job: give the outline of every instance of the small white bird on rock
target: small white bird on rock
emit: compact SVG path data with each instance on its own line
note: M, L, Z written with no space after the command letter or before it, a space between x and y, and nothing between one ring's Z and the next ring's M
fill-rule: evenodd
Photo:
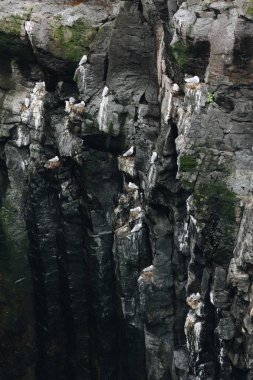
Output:
M85 102L83 101L81 101L81 102L74 105L76 107L81 107L85 106Z
M131 209L130 208L130 212L137 212L138 213L142 211L141 207L139 206L136 207Z
M150 265L150 266L143 269L142 271L145 272L149 272L153 270L154 270L154 265Z
M154 164L158 157L158 156L157 152L153 151L155 152L152 152L152 155L150 159L150 163L153 164Z
M137 224L136 224L131 231L131 233L136 232L138 232L142 227L142 222Z
M34 94L38 92L41 93L45 90L45 82L36 82L36 84L34 88L33 87L33 92Z
M172 86L172 91L175 92L179 92L180 90L179 86L177 85L179 84L174 83Z
M106 86L105 86L102 93L102 97L103 97L107 96L109 92L109 88Z
M44 165L44 167L48 169L53 170L60 168L62 165L62 164L58 156L56 156L52 158L47 161Z
M76 98L71 97L69 98L69 102L72 106L74 104L76 100L74 99Z
M140 188L139 187L133 183L131 182L128 183L128 188L132 190L136 190Z
M26 21L25 24L25 29L29 36L30 35L31 35L35 24L33 23L35 22L30 21Z
M58 162L59 161L59 157L57 156L53 157L54 158L47 160L50 162Z
M65 101L65 111L68 113L72 112L71 111L71 106L69 101Z
M26 108L28 108L30 104L30 99L27 97L26 96L24 103Z
M190 77L192 76L185 75L185 82L191 84L199 84L200 80L198 76L196 76Z
M133 155L134 153L134 146L131 147L131 148L126 151L123 155L123 157L128 157Z
M78 65L80 66L81 65L86 63L88 58L87 55L83 55L83 56L80 61Z
M200 300L201 298L201 296L199 292L197 293L193 293L189 298L191 297L193 300Z

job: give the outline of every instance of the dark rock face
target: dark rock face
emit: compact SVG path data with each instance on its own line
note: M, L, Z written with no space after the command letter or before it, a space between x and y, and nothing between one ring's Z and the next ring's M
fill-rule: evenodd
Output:
M7 380L137 380L180 380L253 379L252 273L253 253L252 226L252 117L252 5L246 2L168 2L164 0L120 1L75 1L15 2L14 9L7 0L2 0L0 15L0 281L1 288L0 333L0 378ZM200 78L192 84L184 81L185 73ZM87 55L87 63L78 64L83 55Z

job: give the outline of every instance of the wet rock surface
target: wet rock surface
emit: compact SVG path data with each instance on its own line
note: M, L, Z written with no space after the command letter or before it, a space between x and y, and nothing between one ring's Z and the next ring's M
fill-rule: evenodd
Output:
M7 380L110 380L176 380L253 379L253 315L252 270L253 256L252 223L253 90L252 81L252 3L244 1L168 2L164 0L118 1L12 1L2 0L0 15L0 281L1 288L0 299L0 378ZM183 80L185 74L194 79Z

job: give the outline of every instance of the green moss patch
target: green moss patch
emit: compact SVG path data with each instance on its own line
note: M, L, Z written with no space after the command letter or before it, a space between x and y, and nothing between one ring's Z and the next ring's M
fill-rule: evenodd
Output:
M189 155L181 155L180 158L180 170L183 172L194 172L196 169L198 165L197 161L193 156Z
M253 5L248 7L246 12L247 14L248 15L253 17Z
M247 7L246 12L247 15L253 17L253 0L250 0Z
M235 193L228 189L225 182L212 181L214 182L199 184L194 194L195 204L199 209L203 209L203 207L206 203L210 207L218 211L220 216L228 221L235 219L235 206L237 202L237 197Z
M90 45L94 39L97 33L97 29L84 22L82 19L78 19L71 27L67 26L61 25L54 29L53 35L54 41L56 45L56 50L55 55L59 56L64 59L69 60L73 62L78 62L83 54L88 54Z
M21 39L21 32L25 21L29 16L29 12L21 16L13 15L8 18L0 20L0 52L4 57L8 55L16 57L21 61L34 61L34 55L29 45L25 39Z
M170 46L170 50L178 65L181 69L184 69L188 62L188 49L186 45L185 45L183 41L178 41L172 46Z
M194 202L199 218L205 222L205 226L202 232L203 240L203 255L206 260L213 261L220 265L224 264L228 264L233 254L236 226L236 211L238 204L238 200L236 194L228 188L225 182L217 182L203 183L198 185L194 192Z
M23 17L15 15L12 15L12 16L6 19L2 19L0 22L0 32L3 32L7 34L11 34L15 36L20 36L22 26L24 21Z
M21 28L23 23L23 19L19 16L11 16L10 18L6 19L0 21L0 52L13 51L17 55L22 53L21 49L21 42L20 38Z
M195 183L194 182L190 182L190 181L184 178L181 179L181 184L184 189L185 190L189 192L193 192Z

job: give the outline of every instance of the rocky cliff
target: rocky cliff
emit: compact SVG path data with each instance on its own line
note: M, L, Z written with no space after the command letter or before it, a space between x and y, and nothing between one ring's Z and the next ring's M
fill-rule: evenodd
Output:
M253 197L253 1L192 0L182 1L150 0L17 1L1 0L0 19L0 183L0 378L6 380L180 380L253 379ZM196 79L185 82L185 73Z

